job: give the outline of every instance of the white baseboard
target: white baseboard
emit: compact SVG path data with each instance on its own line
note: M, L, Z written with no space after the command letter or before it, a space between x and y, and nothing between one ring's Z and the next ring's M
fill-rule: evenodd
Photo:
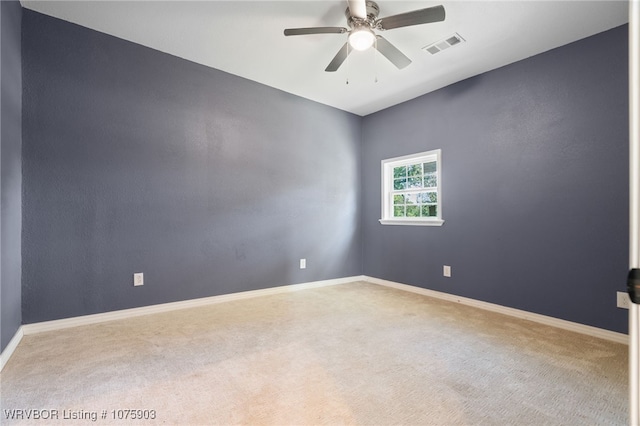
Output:
M385 280L367 276L362 280L375 284L386 286L431 297L458 303L531 321L607 340L628 345L629 339L627 334L620 333L582 324L521 310L481 301L409 285Z
M350 277L312 282L241 292L208 297L168 303L128 309L56 320L22 325L24 335L29 335L44 332L69 328L140 316L214 304L263 296L341 284L365 279L363 276Z
M263 296L341 284L357 281L364 281L440 299L463 304L567 330L619 343L628 344L628 335L525 311L436 291L390 281L362 275L335 279L311 282L222 295L122 310L57 320L22 325L0 355L0 370L1 372L24 336L44 332L57 330L158 313L171 311Z
M108 312L69 318L22 325L4 350L0 355L0 370L1 372L20 342L23 336L80 326L164 312L238 300L302 290L335 285L364 280L364 276L354 276L342 278L311 282L228 294L168 303Z
M22 339L24 335L23 326L20 326L13 337L5 348L0 355L0 373L4 367L13 354L18 345Z

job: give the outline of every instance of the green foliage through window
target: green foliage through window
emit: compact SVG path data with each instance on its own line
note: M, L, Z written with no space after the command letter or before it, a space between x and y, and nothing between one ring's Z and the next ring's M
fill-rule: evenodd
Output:
M420 162L403 166L398 166L393 168L394 181L393 208L394 217L437 217L437 161ZM427 190L422 192L414 192L420 189Z

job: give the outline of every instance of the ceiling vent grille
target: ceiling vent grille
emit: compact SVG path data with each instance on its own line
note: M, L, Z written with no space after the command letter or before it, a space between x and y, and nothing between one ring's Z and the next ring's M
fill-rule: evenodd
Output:
M453 35L446 38L442 40L435 42L424 47L422 49L433 55L451 47L462 43L466 41L457 33L454 33Z

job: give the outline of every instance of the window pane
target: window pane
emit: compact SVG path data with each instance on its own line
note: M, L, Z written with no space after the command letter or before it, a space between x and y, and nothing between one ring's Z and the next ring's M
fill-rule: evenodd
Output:
M401 166L399 167L394 167L394 178L397 178L406 177L407 172L406 168L407 170L406 166Z
M421 176L422 174L422 166L423 165L419 164L408 165L408 176L410 177L414 177Z
M404 204L405 202L405 196L403 195L394 195L394 204Z
M407 181L405 177L404 179L395 179L394 182L394 190L401 190L406 189L407 185Z
M432 162L424 163L423 165L425 174L430 173L436 172L437 170L436 162L434 161Z
M433 205L429 206L423 205L422 208L422 216L425 217L436 217L437 215L437 206Z
M417 195L420 203L425 204L437 203L437 192L422 192Z
M398 206L394 206L394 217L404 217L405 215L405 207L404 205L400 205Z
M408 179L408 188L421 188L422 186L422 178L418 177L413 177Z
M419 203L419 199L417 194L405 194L406 204L417 204Z
M420 215L420 206L413 206L409 205L411 206L407 206L406 211L406 216L409 217L419 217Z
M437 177L436 173L430 173L430 174L424 176L424 187L427 188L433 187L437 187Z

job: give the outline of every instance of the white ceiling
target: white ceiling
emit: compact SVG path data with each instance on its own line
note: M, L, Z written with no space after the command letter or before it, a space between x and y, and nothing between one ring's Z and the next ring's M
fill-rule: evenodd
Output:
M336 73L328 73L323 70L346 41L346 34L333 34L287 37L283 35L283 28L322 26L346 26L344 12L348 3L343 0L306 1L52 1L21 0L24 7L277 88L325 104L360 115L366 115L470 77L609 29L628 22L628 3L620 0L590 1L567 0L561 1L514 0L510 1L415 1L379 0L380 18L443 3L447 19L443 22L388 30L382 34L414 62L400 71L374 51L354 52ZM459 33L467 42L432 56L420 48L455 33Z

